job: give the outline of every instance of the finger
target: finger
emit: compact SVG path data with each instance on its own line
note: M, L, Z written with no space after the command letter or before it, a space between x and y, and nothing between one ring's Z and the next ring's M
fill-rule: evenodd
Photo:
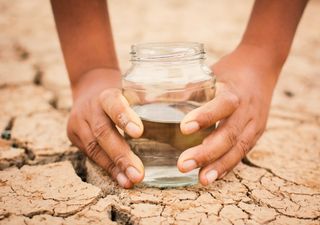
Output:
M68 131L68 137L72 144L73 145L77 147L82 150L84 149L83 145L77 134L74 132L73 131L71 132Z
M246 127L244 131L239 138L239 140L235 146L228 152L219 159L204 167L200 170L199 175L199 180L202 185L207 185L215 181L216 179L224 177L227 173L233 169L250 150L253 147L259 136L259 132L256 131L254 122L250 122Z
M95 108L94 111L88 121L90 128L95 139L99 144L104 151L115 165L121 171L125 173L132 183L138 183L142 181L144 176L144 169L143 165L141 161L131 150L129 146L124 139L120 134L110 119L105 115L104 111L100 108Z
M117 126L124 130L128 134L133 137L136 138L141 136L143 132L143 126L142 122L138 116L130 107L128 102L122 94L120 89L114 88L110 88L101 93L100 98L100 103L102 107L105 112Z
M108 156L99 145L95 139L95 138L92 133L89 126L86 121L84 121L79 123L78 136L82 143L83 149L87 156L108 173L111 177L117 181L119 185L125 188L130 188L134 185L132 183L123 172L121 172L119 168L117 168L110 158Z
M180 156L178 160L177 166L181 172L188 172L198 167L202 167L215 160L219 158L227 152L236 145L238 138L249 121L244 120L245 116L241 115L244 113L242 110L238 110L230 117L219 124L219 127L203 140L202 144L188 149L183 152Z
M67 135L72 144L83 150L84 149L82 143L79 138L77 134L76 133L75 125L77 125L78 124L75 118L76 117L70 116L68 121L67 128ZM72 116L72 113L71 114Z
M181 122L180 127L182 134L190 134L204 128L210 127L220 120L221 120L229 116L238 108L239 104L239 98L231 92L227 91L223 91L218 94L214 99L208 102L202 106L193 110L186 115Z

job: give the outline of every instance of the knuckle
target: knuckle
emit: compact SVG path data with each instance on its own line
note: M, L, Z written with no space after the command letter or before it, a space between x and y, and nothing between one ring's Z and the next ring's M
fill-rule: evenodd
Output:
M236 145L238 137L237 138L239 131L239 130L237 126L229 126L227 127L226 128L226 138L228 142L232 147Z
M129 118L127 117L125 113L119 113L116 117L117 122L116 120L116 122L118 126L122 129L124 129L129 122Z
M120 123L124 113L125 113L126 109L125 105L121 103L123 103L120 98L121 94L121 92L117 89L113 90L107 90L102 93L99 98L100 98L100 103L105 107L103 107L105 111L115 123Z
M204 120L206 125L212 125L215 121L215 117L213 113L211 111L207 110L203 112L198 120Z
M98 143L94 140L92 141L90 141L85 147L85 151L88 157L94 160L97 159L98 154L99 152Z
M119 172L120 172L119 169L114 165L116 164L111 163L111 164L107 170L107 172L112 178L116 180L116 178Z
M114 162L108 161L104 167L104 168L108 174L112 177L114 177L114 172L116 168L114 164L112 163Z
M217 155L216 155L213 150L212 152L208 147L206 147L197 153L198 157L198 162L199 166L203 166L217 159Z
M119 89L115 88L109 88L100 93L99 98L100 102L104 102L109 100L110 99L114 99L119 97L121 93L121 91Z
M115 165L122 170L124 170L126 168L127 162L128 161L127 158L127 154L121 153L119 155L115 156L114 160L113 160Z
M119 102L115 102L117 103L112 104L109 106L110 110L110 113L113 114L116 119L118 119L119 115L122 115L125 111L125 107L121 104Z
M202 144L203 146L207 146L212 142L212 138L211 135L209 135L203 139Z
M238 143L238 148L240 152L241 156L241 158L244 158L249 151L250 151L251 147L249 140L245 139L241 139Z
M92 132L94 137L98 140L99 140L103 137L104 138L110 134L111 130L111 124L104 122L106 123L99 123L93 126Z
M101 92L99 96L99 100L101 104L102 103L108 101L108 96L109 94L107 90L106 90L102 92Z
M235 108L237 108L240 104L240 98L236 95L232 93L228 93L228 95L226 95L226 100L229 104Z
M201 156L201 161L199 162L200 166L206 165L207 164L211 162L215 159L217 158L212 154L208 153L205 154L203 154L202 158Z

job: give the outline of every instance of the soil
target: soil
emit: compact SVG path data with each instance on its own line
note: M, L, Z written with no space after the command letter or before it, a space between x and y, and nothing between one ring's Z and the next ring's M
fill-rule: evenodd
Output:
M320 62L320 33L318 27L320 1L310 1L303 16L289 57L284 67L275 91L266 131L244 160L228 175L208 186L195 185L186 188L164 189L153 188L137 185L134 189L124 190L109 178L106 173L84 157L80 150L72 146L67 138L65 128L72 101L66 72L54 24L49 1L36 0L24 1L0 1L0 129L1 134L0 145L0 224L165 224L300 224L320 224ZM240 39L254 1L247 0L240 3L234 0L220 1L205 0L201 1L166 1L110 0L109 5L118 56L122 72L128 68L130 44L157 41L196 41L204 43L208 54L207 63L212 63L233 49Z

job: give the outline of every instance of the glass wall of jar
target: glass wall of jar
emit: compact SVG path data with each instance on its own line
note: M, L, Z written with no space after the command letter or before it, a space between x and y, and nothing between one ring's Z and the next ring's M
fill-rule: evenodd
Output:
M123 93L133 110L138 114L142 121L144 126L144 132L140 138L135 139L125 136L131 148L141 159L145 167L145 177L143 182L148 186L165 187L171 187L191 185L197 183L198 170L184 174L179 171L176 165L178 158L182 151L199 144L215 128L213 126L190 135L183 135L180 130L180 122L187 113L214 98L215 90L215 78L210 69L204 64L205 56L203 45L199 43L147 43L132 46L131 53L132 67L123 75Z

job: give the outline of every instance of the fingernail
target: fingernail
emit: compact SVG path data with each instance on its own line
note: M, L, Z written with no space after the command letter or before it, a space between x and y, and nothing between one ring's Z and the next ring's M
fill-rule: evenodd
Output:
M117 175L117 176L116 178L119 185L123 187L126 187L126 185L128 181L127 177L121 172Z
M131 166L126 169L126 174L132 182L135 182L133 183L139 182L141 177L141 173L135 168Z
M184 131L188 134L192 133L198 130L199 130L200 126L199 125L196 121L193 121L189 122L185 124L184 125Z
M208 172L207 171L206 176L208 184L212 183L213 182L217 179L218 175L217 171L216 170L212 170Z
M126 126L125 128L126 132L130 134L131 135L136 136L140 135L141 131L141 128L139 126L132 122L129 122Z
M182 166L184 171L188 171L187 172L192 170L196 168L197 168L197 164L195 160L187 160L183 162Z

